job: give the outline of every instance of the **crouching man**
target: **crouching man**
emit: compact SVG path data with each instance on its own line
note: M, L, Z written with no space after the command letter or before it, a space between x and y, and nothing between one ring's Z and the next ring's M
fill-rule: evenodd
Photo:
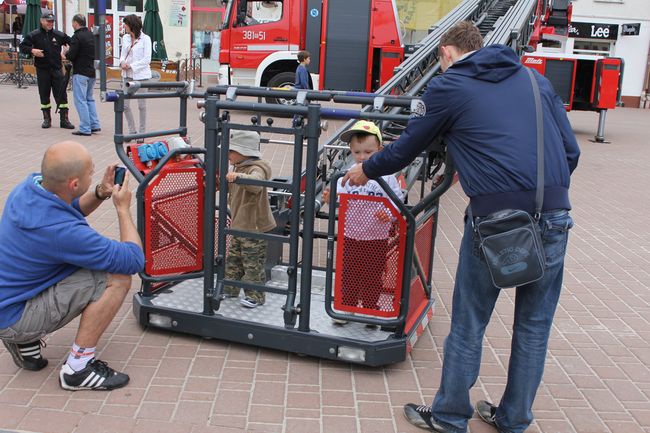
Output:
M129 376L114 370L94 356L97 342L120 308L131 286L131 275L143 270L144 262L142 244L130 213L131 192L128 187L128 174L122 186L114 184L115 164L106 168L101 183L91 188L94 167L91 156L83 145L69 140L50 146L44 154L40 173L31 174L9 194L0 223L0 337L18 367L38 372L49 364L41 354L42 338L67 324L81 314L78 330L70 354L60 370L60 385L67 390L109 390L127 385ZM104 237L88 225L86 217L111 197L116 210L120 234L120 242Z

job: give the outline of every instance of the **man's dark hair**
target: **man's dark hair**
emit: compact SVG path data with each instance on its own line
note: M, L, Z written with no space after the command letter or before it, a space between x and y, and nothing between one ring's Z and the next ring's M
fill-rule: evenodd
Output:
M80 14L77 14L73 16L72 21L77 23L78 24L82 27L86 27L86 19L84 15Z
M304 60L310 57L310 53L307 51L300 51L297 55L297 57L298 61L302 63Z
M142 30L142 22L139 16L131 14L126 16L123 20L124 24L128 25L130 29L133 33L136 39L139 38Z
M452 26L442 37L439 44L441 46L453 46L459 49L463 53L477 50L483 47L483 38L478 28L471 21L462 21Z

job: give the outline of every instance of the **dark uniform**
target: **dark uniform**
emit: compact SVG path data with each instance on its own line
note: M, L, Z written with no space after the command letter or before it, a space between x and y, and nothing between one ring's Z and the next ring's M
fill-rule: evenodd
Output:
M62 71L61 51L62 45L69 45L71 40L66 34L54 29L48 31L41 26L36 30L32 31L25 37L20 45L20 51L24 54L31 54L31 49L38 49L43 50L44 57L33 57L37 73L37 80L44 121L41 127L49 128L51 124L51 113L50 92L52 92L60 112L60 127L68 129L75 129L68 119L68 108L67 92L64 86L64 75ZM45 14L43 18L47 19Z

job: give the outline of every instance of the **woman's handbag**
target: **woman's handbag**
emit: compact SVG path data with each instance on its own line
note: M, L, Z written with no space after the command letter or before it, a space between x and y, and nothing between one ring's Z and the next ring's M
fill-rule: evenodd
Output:
M539 89L532 72L529 68L525 68L531 80L535 101L537 129L537 181L534 218L527 211L507 209L492 213L485 218L481 218L474 228L479 237L481 249L483 253L494 285L499 288L518 287L539 280L544 276L545 266L545 255L539 225L539 220L542 210L544 187L544 160L542 110ZM468 208L468 215L473 224L471 204Z

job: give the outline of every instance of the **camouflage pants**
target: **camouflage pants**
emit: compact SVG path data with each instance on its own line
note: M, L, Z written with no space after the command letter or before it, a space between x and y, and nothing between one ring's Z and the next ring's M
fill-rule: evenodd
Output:
M265 269L267 242L268 241L248 238L239 238L233 236L230 243L227 259L225 278L233 280L237 280L254 283L265 283L266 278ZM253 290L245 289L245 296L256 300L262 305L265 301L265 293ZM239 288L231 286L225 286L224 290L226 294L236 296L239 294Z

